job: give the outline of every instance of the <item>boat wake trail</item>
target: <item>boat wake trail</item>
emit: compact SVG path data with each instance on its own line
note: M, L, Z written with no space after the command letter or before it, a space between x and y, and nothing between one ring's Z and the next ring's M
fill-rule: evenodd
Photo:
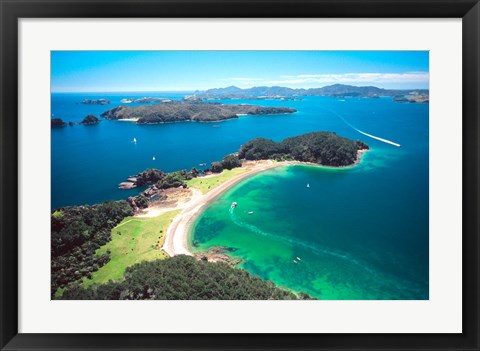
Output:
M350 123L343 117L339 114L332 110L327 110L332 113L338 117L346 124L353 129L361 134L365 135L366 136L383 142L389 144L393 145L397 147L400 147L401 145L392 141L369 134L362 131L357 128Z
M235 208L230 208L229 210L231 219L236 225L240 227L248 230L254 233L259 234L273 240L281 242L290 246L298 246L306 250L318 255L325 256L332 256L346 261L359 267L363 269L372 275L377 276L379 273L349 255L345 253L338 252L330 249L324 248L319 247L315 244L297 239L293 240L288 238L283 237L263 231L259 228L251 224L245 222L238 218L235 212Z

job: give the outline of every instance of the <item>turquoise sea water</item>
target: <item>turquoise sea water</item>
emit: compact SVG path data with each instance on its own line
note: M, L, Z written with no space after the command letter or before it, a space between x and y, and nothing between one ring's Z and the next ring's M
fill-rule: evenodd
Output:
M242 266L254 274L296 291L304 291L320 299L428 299L428 121L429 117L428 104L405 104L392 102L390 98L371 99L351 98L306 97L303 101L224 101L228 103L251 103L264 105L293 107L299 110L293 115L249 116L218 123L181 123L150 126L139 126L128 122L104 121L94 126L79 125L52 130L52 208L68 205L90 204L113 199L123 199L135 192L117 190L117 184L129 176L151 167L171 171L219 160L226 154L237 151L241 144L255 137L264 137L276 140L312 131L332 131L349 138L362 140L372 147L357 166L344 169L329 169L307 166L289 166L261 173L238 184L220 197L197 219L191 235L197 250L215 246L227 246L236 250L231 254L243 258ZM178 98L185 94L159 93L118 93L114 94L52 94L52 114L67 121L79 121L89 113L98 114L119 104L119 100L126 97L156 96ZM113 100L113 105L102 106L78 104L85 98L105 98ZM358 130L402 145L397 147L361 134ZM238 201L238 207L231 211L230 203ZM139 141L135 144L131 143L134 137Z

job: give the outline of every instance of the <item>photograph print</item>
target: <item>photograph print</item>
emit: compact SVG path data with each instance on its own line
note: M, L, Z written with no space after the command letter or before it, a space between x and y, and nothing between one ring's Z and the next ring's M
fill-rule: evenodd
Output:
M51 300L429 300L429 51L51 51Z

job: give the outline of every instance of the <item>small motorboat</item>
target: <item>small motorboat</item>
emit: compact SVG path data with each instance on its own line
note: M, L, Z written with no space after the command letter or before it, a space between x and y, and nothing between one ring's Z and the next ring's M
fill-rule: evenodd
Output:
M310 186L308 182L306 186L308 189Z
M231 208L235 208L237 206L237 202L232 202L231 207Z
M137 141L135 137L133 139L133 143L136 143Z
M154 161L157 159L153 156L152 159Z
M253 215L253 213L255 212L252 211L248 212L248 215Z
M299 261L301 261L301 258L297 257L295 258Z
M299 263L295 260L292 261L296 264L297 264Z

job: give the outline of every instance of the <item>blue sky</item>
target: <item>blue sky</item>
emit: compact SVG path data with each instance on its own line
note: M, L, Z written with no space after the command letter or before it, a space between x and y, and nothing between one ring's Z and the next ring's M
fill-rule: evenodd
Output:
M372 85L384 88L395 88L402 89L423 88L428 89L429 81L429 57L427 51L51 51L51 84L52 92L105 92L128 91L178 91L201 90L234 85L243 88L266 85L270 86L275 85L296 88L305 88L320 87L333 84Z

